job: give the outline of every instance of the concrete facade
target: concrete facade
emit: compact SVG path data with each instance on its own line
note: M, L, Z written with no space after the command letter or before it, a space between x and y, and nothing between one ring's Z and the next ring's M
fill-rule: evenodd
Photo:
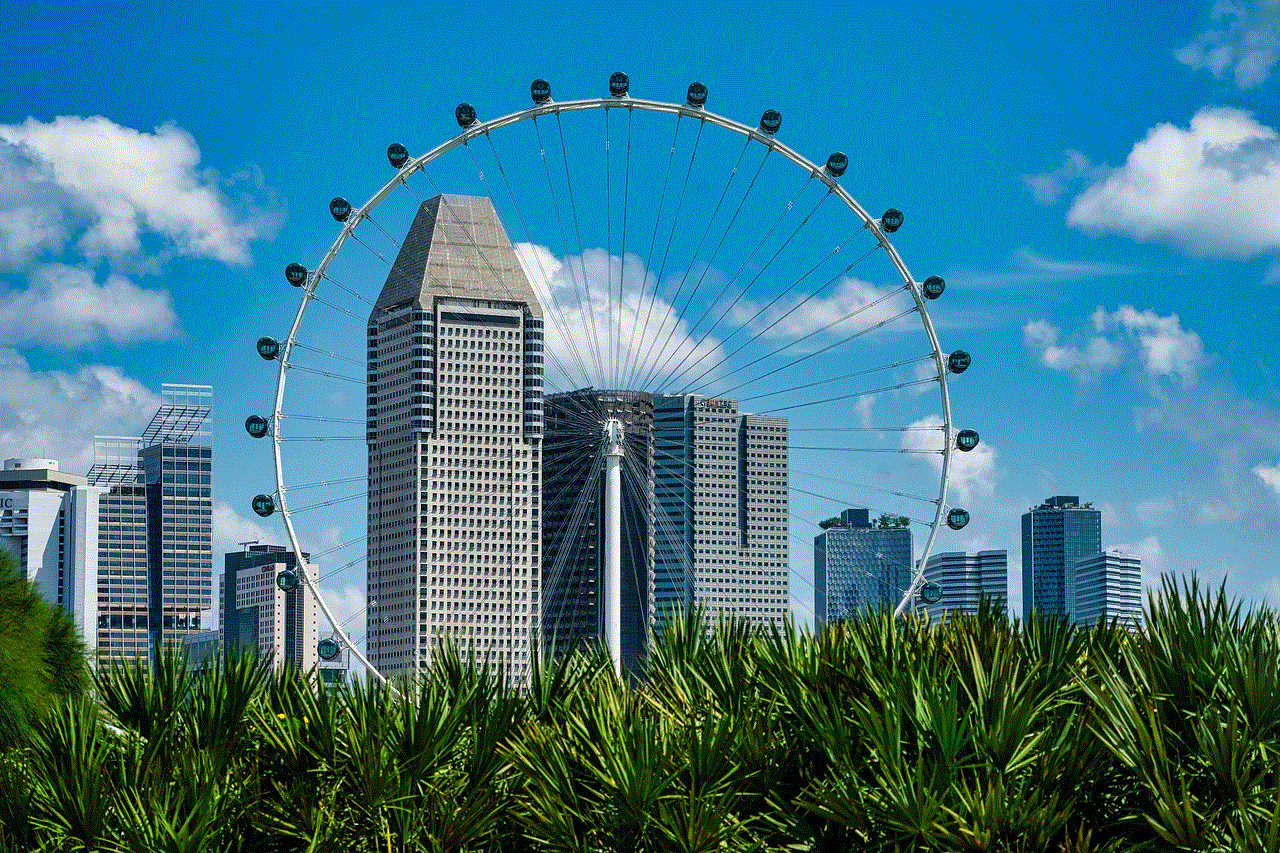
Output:
M873 525L867 509L847 509L841 513L838 524L825 530L814 538L814 590L815 618L818 623L852 618L866 607L895 607L910 583L912 560L912 534L908 527L881 528Z

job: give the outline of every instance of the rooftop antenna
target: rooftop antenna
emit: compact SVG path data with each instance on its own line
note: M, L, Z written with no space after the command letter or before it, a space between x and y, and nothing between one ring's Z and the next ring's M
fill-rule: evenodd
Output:
M252 544L259 544L260 540L255 539L241 542L237 543L241 546L244 553L248 553L248 546Z

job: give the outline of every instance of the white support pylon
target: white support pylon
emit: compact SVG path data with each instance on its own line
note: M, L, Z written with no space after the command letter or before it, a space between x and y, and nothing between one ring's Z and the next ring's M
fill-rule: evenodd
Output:
M603 582L604 596L604 638L613 660L615 674L620 679L622 675L621 625L621 463L623 456L623 429L620 419L611 418L604 422L604 453L606 461Z

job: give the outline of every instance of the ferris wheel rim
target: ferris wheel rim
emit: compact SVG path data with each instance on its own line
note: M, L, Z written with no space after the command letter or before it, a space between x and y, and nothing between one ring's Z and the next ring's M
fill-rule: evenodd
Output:
M461 132L419 156L409 158L383 186L358 207L352 206L340 231L315 269L308 270L302 296L286 339L280 343L278 378L270 431L275 472L277 507L283 519L290 544L298 558L302 579L341 642L374 677L385 683L386 677L371 664L341 626L319 591L319 581L301 559L302 551L288 506L287 487L284 479L280 427L290 356L309 303L315 296L316 285L361 222L412 175L471 140L542 116L585 111L620 109L686 117L730 131L776 152L820 181L873 233L913 298L930 344L939 388L944 441L938 495L928 537L904 594L893 615L900 616L925 582L924 571L948 506L946 501L954 441L947 380L949 370L923 292L879 222L839 182L832 173L758 127L752 127L699 106L637 98L622 96L546 102L463 127Z

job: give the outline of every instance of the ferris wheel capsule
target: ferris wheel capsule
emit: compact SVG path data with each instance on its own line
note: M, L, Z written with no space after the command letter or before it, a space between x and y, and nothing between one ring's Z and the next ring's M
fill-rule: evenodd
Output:
M626 97L629 91L629 80L628 75L622 72L614 72L609 79L609 88L610 96L616 98Z
M843 175L847 169L849 161L847 155L842 152L834 152L829 157L826 163L826 170L834 177L839 177Z
M477 116L475 110L471 104L465 102L458 105L455 110L455 118L460 127L466 129L477 122Z
M339 222L346 222L350 215L352 208L349 202L344 197L337 197L332 199L329 205L329 209L332 217Z
M949 511L946 521L947 525L953 530L959 530L965 527L970 521L970 515L968 511L960 508L954 508Z
M921 288L923 295L927 298L932 300L940 297L945 289L945 283L944 279L938 276L930 276L922 283Z
M894 233L902 226L904 219L902 211L892 208L885 212L881 218L881 229L887 233Z
M542 104L551 101L551 87L548 81L540 78L534 80L530 86L531 97L536 104Z
M251 437L258 438L264 437L267 433L269 429L269 422L264 418L257 415L252 415L245 420L245 429Z
M397 142L389 145L386 152L390 165L397 169L402 168L409 158L409 153L407 149L403 144Z
M283 591L287 592L291 591L297 587L299 583L299 579L297 574L291 570L285 569L278 574L276 578L277 586Z
M762 115L759 127L765 134L772 136L779 130L782 118L780 112L774 109L768 109Z
M979 443L979 434L975 431L971 429L966 429L959 431L956 435L956 448L964 452L968 452L977 447Z
M941 598L943 594L942 587L936 583L932 582L926 582L919 590L918 594L921 600L927 604L933 604L938 602Z
M279 343L273 338L264 336L257 341L256 345L256 349L259 355L265 360L271 360L275 359L279 351Z
M331 637L320 640L317 646L317 653L319 657L327 661L331 661L337 658L341 652L341 647L337 640Z
M267 517L273 514L276 508L274 499L270 496L265 494L259 494L254 497L252 501L252 508L255 513L262 517Z
M708 90L707 86L699 82L694 82L688 87L687 96L687 102L689 106L696 108L701 108L705 105L708 95Z
M948 367L949 371L956 374L960 374L966 371L971 365L971 357L965 350L956 350L949 355L948 360Z
M286 279L292 285L296 287L302 286L307 279L308 271L305 266L299 263L290 263L285 270Z

